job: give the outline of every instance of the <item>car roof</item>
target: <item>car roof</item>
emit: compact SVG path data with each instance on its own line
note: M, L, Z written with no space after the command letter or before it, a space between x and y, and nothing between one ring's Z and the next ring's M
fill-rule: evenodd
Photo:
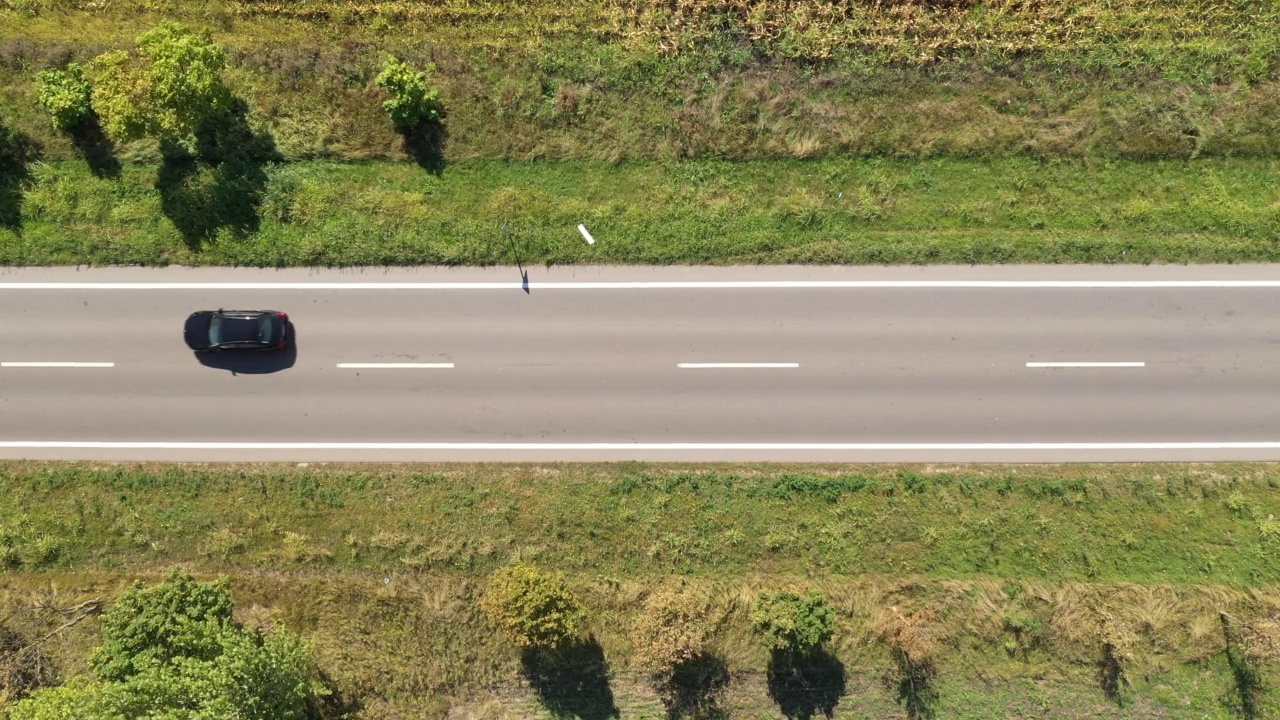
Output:
M255 311L250 313L233 312L219 312L215 316L219 321L217 344L222 345L244 343L262 343L266 341L263 335L263 321L271 317L272 313Z

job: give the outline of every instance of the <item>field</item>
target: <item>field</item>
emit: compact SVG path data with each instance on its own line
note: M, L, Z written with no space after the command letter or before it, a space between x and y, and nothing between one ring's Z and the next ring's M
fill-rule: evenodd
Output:
M156 578L171 567L230 576L241 619L251 625L283 624L312 638L321 667L337 688L333 717L608 717L663 717L662 705L631 662L626 630L646 594L667 583L682 582L711 594L717 619L713 656L724 674L692 716L763 718L831 706L840 718L905 717L893 691L892 664L876 629L891 607L912 615L940 648L933 709L937 717L1266 718L1279 711L1280 524L1280 471L1269 465L963 467L536 465L242 467L7 464L0 469L0 567L0 623L16 638L40 638L67 622L62 610L92 599L109 600L135 578ZM591 633L583 678L547 682L482 620L474 603L489 572L516 559L563 571L588 608ZM819 682L799 692L770 680L768 654L748 629L745 610L760 591L819 588L838 612L837 632ZM55 631L44 645L51 677L78 671L95 639L95 620ZM1121 679L1107 696L1105 638L1119 636Z
M0 262L295 265L639 262L672 263L1213 262L1275 260L1280 208L1274 159L1280 144L1280 8L1262 0L1210 0L871 2L800 0L596 0L578 3L383 0L379 2L181 2L166 0L0 0L0 123L15 138L0 158ZM229 53L228 84L250 106L249 123L273 151L234 173L162 161L153 140L120 144L56 133L35 101L35 73L131 44L138 33L168 17L210 29ZM443 131L426 143L407 142L389 124L372 81L388 53L427 69L445 104ZM604 240L589 253L572 232L578 221L601 229ZM505 221L519 236L497 234Z

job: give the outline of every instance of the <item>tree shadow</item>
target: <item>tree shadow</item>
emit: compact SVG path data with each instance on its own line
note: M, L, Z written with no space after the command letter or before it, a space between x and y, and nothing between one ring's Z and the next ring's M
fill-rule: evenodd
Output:
M543 705L552 716L559 718L579 718L583 720L603 720L620 716L609 683L609 667L598 641L592 637L555 650L526 649L522 656L522 669L527 680Z
M327 691L327 694L312 697L309 701L305 713L305 717L317 720L340 720L353 717L365 707L359 698L342 692L337 686L331 675L322 669L317 669L318 678Z
M692 718L699 720L726 720L729 716L727 710L720 706L720 692L728 685L730 678L725 661L719 656L709 653L704 653L679 664L661 689L660 694L663 698L669 720Z
M1125 692L1129 687L1129 682L1124 671L1124 666L1115 646L1109 643L1104 643L1103 650L1098 667L1098 677L1099 685L1105 696L1122 708L1125 704Z
M96 114L91 114L88 118L69 130L68 133L80 155L86 162L95 177L113 179L120 178L122 171L122 166L115 153L115 144L104 131Z
M297 337L293 322L288 322L287 329L289 341L285 347L277 350L229 350L193 353L202 366L229 371L233 375L245 374L249 375L278 373L296 365L297 353Z
M912 660L906 652L896 648L892 650L897 668L897 676L889 679L890 684L895 688L897 700L904 708L908 717L912 720L931 720L935 717L938 693L933 681L937 675L937 669L931 659Z
M256 232L260 224L259 209L267 182L266 164L282 161L270 134L254 132L247 122L248 105L237 97L229 113L205 121L195 132L194 152L176 142L166 141L161 146L163 158L155 186L160 193L162 210L180 232L190 248L195 249L226 227L239 237Z
M0 124L0 228L6 228L20 232L22 224L22 207L24 191L31 180L30 164L41 158L42 149L38 142L23 133Z
M1219 612L1224 634L1226 659L1232 672L1238 704L1237 708L1240 715L1247 720L1253 720L1263 717L1261 703L1265 690L1263 678L1257 667L1245 654L1240 646L1238 634L1231 626L1232 621L1226 612Z
M767 675L769 694L786 717L806 720L820 714L830 719L846 688L846 673L842 662L823 647L806 652L797 652L785 650L774 650L769 661Z
M441 176L446 168L445 149L448 138L448 131L443 121L445 112L441 108L439 121L423 121L410 130L401 130L403 150L423 169L436 176Z

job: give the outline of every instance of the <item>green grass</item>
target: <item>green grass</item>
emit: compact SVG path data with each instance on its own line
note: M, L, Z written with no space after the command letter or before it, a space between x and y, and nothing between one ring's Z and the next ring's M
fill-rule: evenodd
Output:
M567 162L517 163L474 161L452 165L437 177L408 164L311 162L265 166L255 186L222 193L220 203L199 200L214 181L205 174L166 188L152 166L126 165L120 180L96 178L78 161L38 164L22 200L20 227L0 230L0 264L214 264L250 266L567 263L808 263L1199 262L1280 260L1280 166L1273 160L1051 162L1009 158L978 162L959 160L686 161L676 164ZM584 222L600 242L589 247L575 229ZM257 231L245 230L245 217L251 218Z
M790 263L1201 262L1275 261L1279 255L1275 156L1280 150L1280 12L1273 3L1246 0L918 4L764 3L751 15L740 2L681 2L687 17L669 23L648 0L581 2L257 2L0 0L0 123L30 140L42 160L0 177L0 263L323 265L545 263ZM139 33L167 17L210 28L229 52L228 83L250 105L249 124L272 139L286 165L254 166L228 176L161 165L154 143L135 142L88 151L52 128L36 102L36 73L130 44ZM442 175L418 168L382 110L373 80L388 52L426 68L446 107ZM589 248L573 232L584 221L602 241Z
M776 717L765 679L766 652L747 627L746 608L765 589L819 587L839 616L833 650L850 675L837 717L892 717L900 711L881 679L891 665L873 629L886 607L933 611L932 629L941 647L938 717L1132 718L1237 716L1218 612L1227 611L1243 625L1280 613L1280 470L1271 465L894 467L823 466L467 465L361 467L45 465L0 465L0 621L34 638L66 621L56 608L114 595L134 578L154 578L172 566L231 577L241 619L248 624L282 623L312 638L322 667L362 718L437 717L448 711L472 717L540 716L540 702L521 681L519 657L479 617L474 602L489 571L518 559L563 571L588 608L589 622L612 672L611 691L624 717L661 717L657 698L630 665L626 628L647 591L675 577L710 593L719 619L715 647L733 678L718 702L735 718ZM1099 611L1109 612L1137 638L1126 705L1119 707L1098 690ZM49 648L64 674L81 668L96 631L92 620L57 635ZM1280 668L1263 660L1264 708L1275 709Z
M1268 468L1056 469L850 470L770 470L652 471L614 467L458 467L425 472L352 470L254 471L179 467L155 469L12 466L4 472L6 504L0 515L17 567L85 566L128 570L176 562L203 562L247 568L295 563L370 569L393 566L443 572L482 573L518 556L600 576L650 577L671 573L725 577L765 574L900 575L946 578L1218 584L1240 587L1280 584L1279 526L1267 517L1280 513L1279 475Z

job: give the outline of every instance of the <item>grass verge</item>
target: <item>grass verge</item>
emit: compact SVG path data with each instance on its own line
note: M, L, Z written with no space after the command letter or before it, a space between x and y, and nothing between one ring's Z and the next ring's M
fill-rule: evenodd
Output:
M570 162L515 163L476 161L451 165L439 176L395 162L264 164L233 178L219 170L126 164L119 179L98 177L76 160L36 164L24 193L9 198L19 222L0 227L0 263L15 265L72 264L211 264L256 266L451 265L586 263L1044 263L1280 261L1280 168L1274 160L1124 161L1041 161L1013 158L978 161L939 158L930 160L686 161L677 164ZM600 242L589 247L575 229L583 222Z
M774 717L780 713L779 688L769 683L768 654L747 629L746 608L763 589L820 587L839 615L833 658L845 674L839 688L836 717L900 717L890 681L892 663L875 630L890 606L930 617L927 629L941 650L934 708L939 717L1238 717L1242 706L1234 678L1243 656L1263 682L1251 699L1259 718L1277 710L1274 618L1280 611L1279 470L1270 465L1003 467L492 465L370 468L253 466L234 467L7 464L0 467L0 619L23 637L38 637L66 620L56 611L96 597L108 599L136 577L152 578L175 564L203 574L229 573L243 620L252 625L283 623L310 636L353 718L540 716L556 689L526 685L519 655L482 622L474 603L489 571L517 559L564 571L586 607L610 680L592 696L629 717L662 717L657 698L630 666L626 627L649 591L676 578L709 592L718 616L715 651L730 675L712 704L731 717ZM62 674L79 669L96 634L91 620L57 634L47 645L52 662ZM1219 612L1232 617L1239 646L1228 655ZM1106 667L1120 667L1123 682L1100 682ZM604 717L598 709L575 706L571 716Z

